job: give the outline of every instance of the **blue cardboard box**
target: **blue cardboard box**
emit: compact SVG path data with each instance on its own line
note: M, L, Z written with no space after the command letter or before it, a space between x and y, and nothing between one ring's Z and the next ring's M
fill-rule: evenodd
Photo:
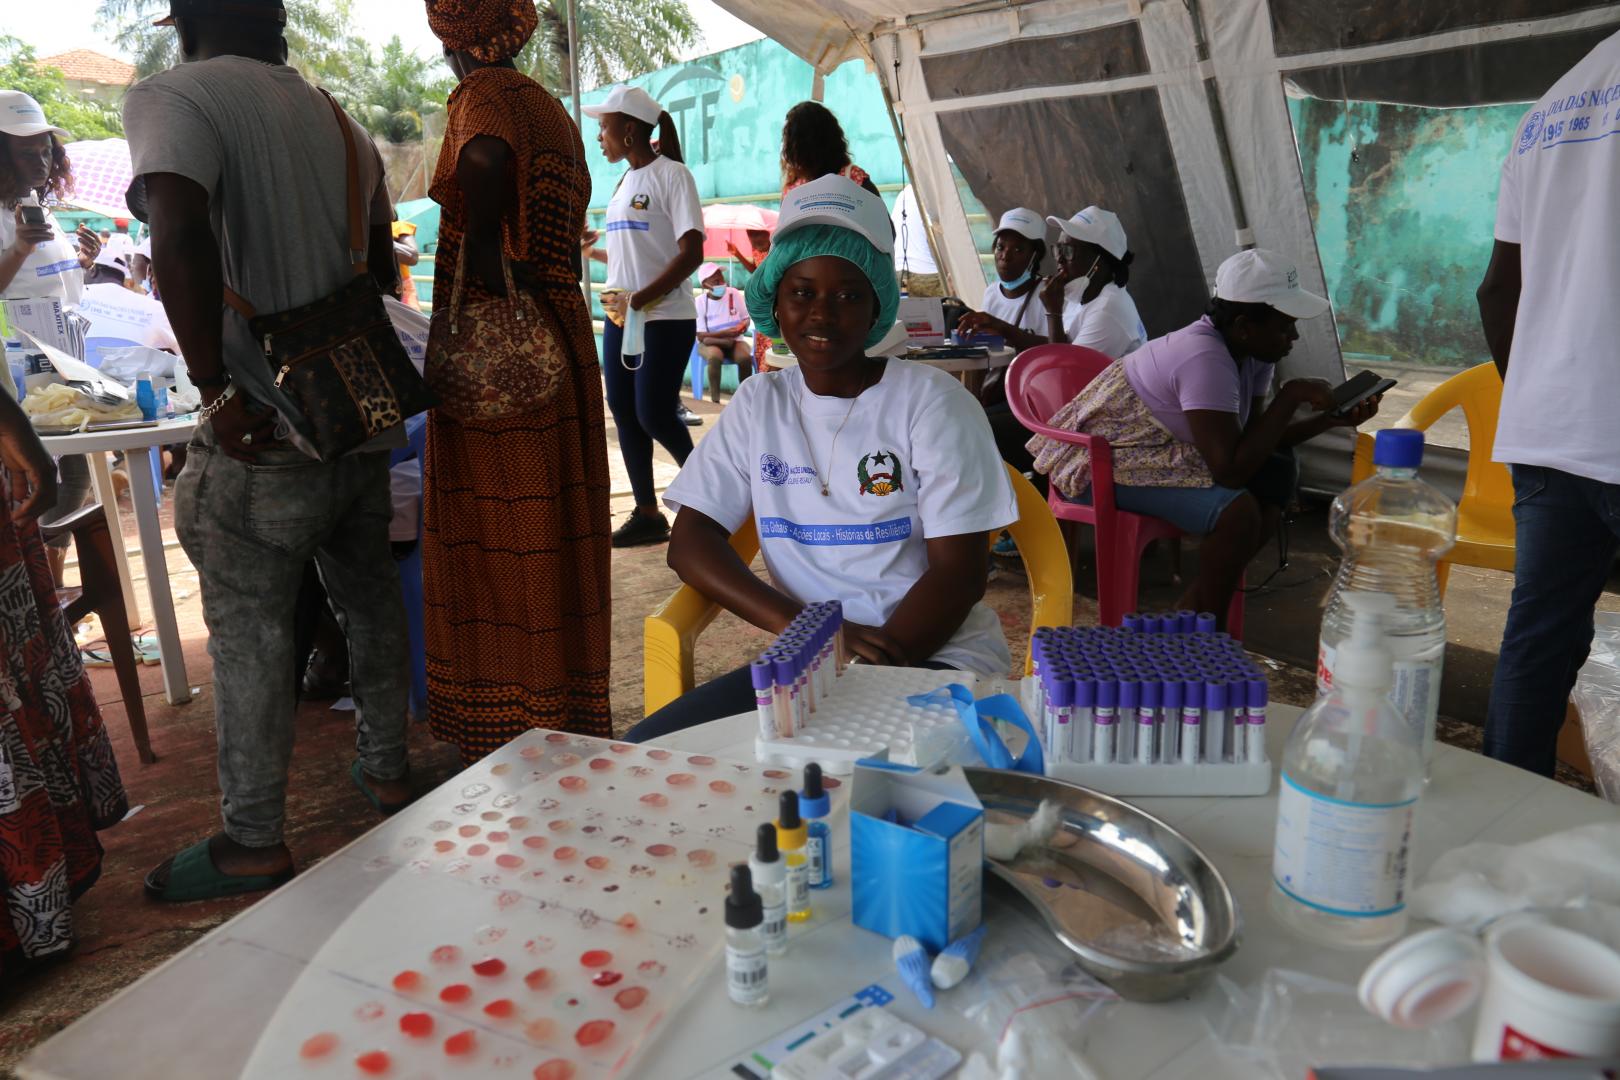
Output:
M977 927L981 920L983 861L983 809L960 767L934 772L867 759L855 765L850 798L853 919L857 925L890 938L909 933L935 953Z

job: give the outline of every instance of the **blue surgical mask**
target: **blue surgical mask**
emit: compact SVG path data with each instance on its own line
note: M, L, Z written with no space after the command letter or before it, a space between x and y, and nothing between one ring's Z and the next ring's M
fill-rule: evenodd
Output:
M1032 258L1024 272L1014 279L1002 279L1000 283L1004 291L1015 291L1031 280L1034 275L1034 262Z
M726 292L726 286L722 285L711 286L708 290L709 295L716 300L723 299Z

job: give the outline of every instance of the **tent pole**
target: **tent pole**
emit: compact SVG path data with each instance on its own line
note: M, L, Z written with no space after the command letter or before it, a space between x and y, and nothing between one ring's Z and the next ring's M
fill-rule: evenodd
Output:
M916 193L914 172L912 167L908 144L896 112L894 98L887 80L880 78L879 82L884 98L886 110L902 159L902 164L906 179L912 186L914 199L920 212L924 211L922 199ZM930 230L927 226L927 216L924 212L924 237L940 273L945 296L956 296L950 269L945 261L940 258ZM898 86L899 72L899 60L898 43L895 42L894 76Z
M1236 171L1217 80L1213 72L1203 81L1213 131L1218 147L1232 205L1235 227L1235 242L1240 250L1255 248L1253 233L1248 220L1245 201ZM1210 50L1202 13L1200 0L1186 0L1194 37L1197 59L1201 64L1210 60Z
M570 70L571 107L574 120L583 140L583 132L581 104L580 71L578 57L578 26L577 11L580 0L567 0L568 59ZM581 258L581 287L589 312L592 300L590 259Z

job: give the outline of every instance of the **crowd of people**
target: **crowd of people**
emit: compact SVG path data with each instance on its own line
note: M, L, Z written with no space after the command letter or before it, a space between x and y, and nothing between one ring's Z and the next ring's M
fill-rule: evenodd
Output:
M435 270L436 323L532 311L523 335L549 380L544 392L510 403L468 367L448 367L430 336L424 373L441 400L423 419L420 534L429 726L471 763L535 726L609 737L611 547L668 542L668 563L683 581L754 626L779 634L807 602L841 600L851 651L864 662L1005 674L1011 661L999 618L983 602L991 536L1018 517L1007 466L1045 478L1067 499L1091 497L1085 452L1021 432L993 391L980 398L945 373L886 354L903 287L932 290L916 199L890 212L823 105L795 105L783 124L781 219L732 255L750 275L740 291L704 256L699 194L668 113L644 91L623 85L586 110L607 161L624 164L600 239L585 227L591 188L582 135L558 101L513 63L538 24L529 0L424 0L456 81L431 196L443 207ZM175 529L200 578L213 670L222 828L154 867L145 886L155 900L186 901L273 889L295 872L285 837L288 773L310 588L334 613L356 710L355 795L386 816L410 802L408 637L395 560L417 543L413 512L400 532L388 471L407 441L403 421L341 456L315 454L311 421L265 363L266 342L244 310L295 311L361 280L395 297L420 253L392 217L382 160L362 128L286 63L282 0L170 0L183 63L131 88L123 110L136 173L128 203L150 229L149 267L203 410L175 491ZM1305 320L1328 311L1285 254L1249 249L1224 261L1203 316L1150 338L1127 288L1135 258L1118 215L1093 205L1065 218L1014 207L999 217L992 250L997 279L959 329L996 332L1019 350L1061 342L1102 353L1103 371L1050 422L1111 437L1118 504L1205 538L1183 606L1221 613L1297 484L1294 444L1374 415L1377 399L1335 416L1327 383L1274 378ZM70 902L99 872L98 830L118 820L127 804L103 726L60 611L36 520L59 500L58 473L15 400L0 394L0 468L13 512L0 518L0 608L8 652L0 741L0 826L37 839L0 868L7 905L34 918L0 920L4 961L45 959L67 947ZM66 294L82 288L104 247L82 231L76 249L30 197L66 197L73 183L59 136L32 100L0 95L0 294L31 275ZM1546 178L1511 158L1486 305L1493 350L1521 384L1537 378L1512 328L1523 262L1546 258L1508 196L1542 206ZM697 688L630 731L638 741L753 707L746 668ZM682 374L696 347L717 396L723 364L737 364L742 381L710 433L695 446L678 400ZM1599 582L1616 548L1611 476L1585 492L1583 583ZM611 524L604 405L615 423L636 506L616 531ZM600 362L580 281L586 257L608 265ZM1528 635L1544 590L1522 567L1509 635ZM726 542L752 518L770 579L759 578ZM1525 471L1526 501L1550 491L1574 453ZM660 504L651 468L655 442L684 466ZM768 349L780 340L795 363L775 371ZM357 213L366 249L350 244Z

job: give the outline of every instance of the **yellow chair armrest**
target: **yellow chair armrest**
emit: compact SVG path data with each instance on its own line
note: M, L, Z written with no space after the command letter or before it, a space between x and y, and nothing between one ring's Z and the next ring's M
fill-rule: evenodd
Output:
M696 589L684 585L644 620L644 715L650 715L693 688L695 684L693 660L696 640L718 614L720 608ZM759 549L756 527L751 516L730 538L730 544L745 564L753 561Z
M1017 545L1029 579L1032 603L1031 631L1042 626L1066 627L1072 624L1074 592L1071 562L1062 532L1046 501L1028 479L1010 465L1006 467L1016 496L1019 520L1008 529ZM1032 653L1026 651L1025 675L1032 673Z
M1374 437L1366 433L1358 432L1356 436L1354 450L1351 483L1355 484L1371 476L1374 471L1373 461ZM1395 426L1404 426L1403 423Z

